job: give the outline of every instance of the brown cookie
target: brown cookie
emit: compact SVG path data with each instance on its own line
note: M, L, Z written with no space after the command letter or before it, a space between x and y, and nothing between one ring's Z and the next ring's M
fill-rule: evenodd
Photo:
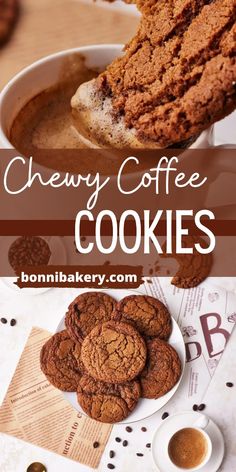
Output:
M113 319L116 321L126 322L133 325L142 335L149 336L156 336L167 341L171 333L172 324L171 321L171 317L167 309L163 303L157 299L150 296L140 295L132 295L126 297L119 302L116 307L113 314Z
M110 320L111 316L116 304L115 300L107 294L99 292L87 292L80 295L70 304L65 320L66 327L71 336L75 341L84 339L96 325Z
M186 289L193 288L197 286L205 280L210 274L213 262L213 258L212 254L201 254L195 249L195 244L200 244L204 248L208 247L208 246L204 239L194 236L186 236L182 238L182 246L188 248L193 248L193 254L172 254L172 256L168 254L162 254L161 257L169 258L172 257L177 261L179 265L177 272L172 279L171 283L179 288ZM163 249L165 252L165 245Z
M83 375L80 379L77 392L78 401L81 406L87 415L96 420L105 423L116 423L125 419L133 410L137 404L141 394L140 383L136 380L122 384L113 384L97 381L87 375Z
M181 374L181 363L178 354L172 346L157 338L147 340L147 362L145 368L141 374L140 380L143 398L156 399L164 395L174 387L180 378Z
M18 17L19 11L19 1L17 0L0 0L0 45L1 45L7 41L11 34L13 30L15 24Z
M41 369L51 384L63 391L76 392L78 384L84 369L83 365L80 359L81 348L81 344L72 340L66 330L57 333L49 339L41 349L40 358Z
M82 344L81 357L83 363L89 375L98 380L110 383L122 383L134 379L144 368L146 360L146 346L144 341L140 334L130 325L113 321L109 321L95 327L85 339Z
M150 1L139 0L135 1L143 16L137 34L126 47L124 55L117 59L94 81L95 87L91 88L95 97L98 90L96 101L102 96L100 103L100 113L89 112L93 119L89 118L93 135L98 131L100 142L120 148L126 141L132 148L140 146L166 148L198 135L212 124L233 111L236 106L236 9L235 0L154 0ZM81 95L82 101L79 108L84 111L83 105L87 106ZM108 114L112 117L108 127L106 119ZM114 123L110 135L107 129ZM115 134L116 123L120 124ZM118 131L122 128L121 137Z
M8 259L10 264L16 273L20 267L25 266L32 266L47 265L50 259L51 255L51 251L49 246L45 239L37 236L23 236L16 239L11 245L8 252Z

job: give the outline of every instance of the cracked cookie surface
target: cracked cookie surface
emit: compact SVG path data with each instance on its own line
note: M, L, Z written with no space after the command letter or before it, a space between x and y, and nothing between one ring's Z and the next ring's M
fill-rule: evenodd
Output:
M116 321L122 321L133 325L142 335L149 336L156 336L167 341L171 333L172 326L171 317L165 305L157 299L150 296L138 295L132 295L126 297L119 302L117 304L113 314L113 319Z
M70 304L65 320L66 327L70 335L75 341L84 339L96 325L111 320L111 315L117 302L110 296L104 293L98 292L87 292L80 295Z
M235 0L139 0L135 2L143 15L136 35L127 46L124 56L115 60L96 80L98 90L112 101L114 120L123 117L126 128L135 130L140 141L144 143L155 143L164 148L199 134L205 129L234 110L236 106L236 7Z
M73 341L66 330L57 333L48 340L41 349L40 360L41 369L51 384L63 391L76 392L78 384L84 369L83 365L80 359L81 351L81 343Z
M144 368L146 360L146 345L143 339L136 329L129 324L110 321L95 327L89 334L82 343L81 356L82 361L88 374L97 380L112 383L122 383L134 379Z
M94 380L94 379L84 374L80 379L77 392L77 400L87 415L98 421L105 423L116 423L122 421L131 413L136 406L141 395L140 383L136 380L131 381L123 384L112 384Z
M157 338L147 340L147 362L145 368L140 376L141 389L143 398L156 399L168 393L176 384L180 378L182 369L180 359L177 353L173 347L165 342Z

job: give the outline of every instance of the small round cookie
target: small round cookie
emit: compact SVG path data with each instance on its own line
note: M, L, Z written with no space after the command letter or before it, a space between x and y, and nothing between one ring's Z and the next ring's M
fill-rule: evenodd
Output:
M146 345L143 339L136 329L130 325L113 321L109 321L95 327L85 339L82 344L81 357L83 363L89 375L98 380L110 383L123 383L131 380L138 376L145 366L146 358Z
M171 317L165 305L157 299L150 296L140 295L133 295L123 298L117 305L113 314L113 319L116 321L126 322L133 325L141 334L150 337L155 336L165 340L169 338L172 328Z
M136 406L141 395L140 383L136 380L131 381L123 384L113 384L97 381L87 375L83 375L80 379L77 392L77 398L80 405L88 416L99 422L108 423L116 423L126 419Z
M7 41L13 30L13 28L17 20L19 12L19 0L0 0L0 45L1 45Z
M180 378L181 374L181 362L177 353L173 347L165 342L157 338L147 340L147 361L146 366L142 373L141 372L140 380L143 398L156 399L164 395L174 387Z
M111 316L117 302L113 298L106 294L101 292L87 292L80 295L69 305L65 320L66 327L72 339L76 340L83 340L96 325L110 320Z
M72 340L66 330L64 330L51 337L44 345L41 350L40 357L40 361L41 369L51 384L63 391L76 392L78 384L84 369L83 365L80 359L81 349L81 344Z

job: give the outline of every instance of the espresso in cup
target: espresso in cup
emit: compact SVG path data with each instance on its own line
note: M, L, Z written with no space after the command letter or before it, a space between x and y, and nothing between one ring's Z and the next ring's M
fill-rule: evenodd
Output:
M205 462L208 452L208 444L206 439L203 433L199 429L191 428L184 428L175 433L172 437L169 443L168 450L169 456L174 465L182 469L194 469L199 467Z

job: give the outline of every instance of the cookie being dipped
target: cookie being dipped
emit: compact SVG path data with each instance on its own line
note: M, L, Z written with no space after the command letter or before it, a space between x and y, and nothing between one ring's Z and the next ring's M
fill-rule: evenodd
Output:
M149 1L137 0L136 3L142 15L141 21L136 35L126 47L124 55L113 61L99 77L90 82L81 85L72 100L72 109L79 132L92 142L100 147L129 148L167 148L198 135L204 130L233 111L236 106L236 50L235 46L236 8L234 0L183 0L156 0Z

